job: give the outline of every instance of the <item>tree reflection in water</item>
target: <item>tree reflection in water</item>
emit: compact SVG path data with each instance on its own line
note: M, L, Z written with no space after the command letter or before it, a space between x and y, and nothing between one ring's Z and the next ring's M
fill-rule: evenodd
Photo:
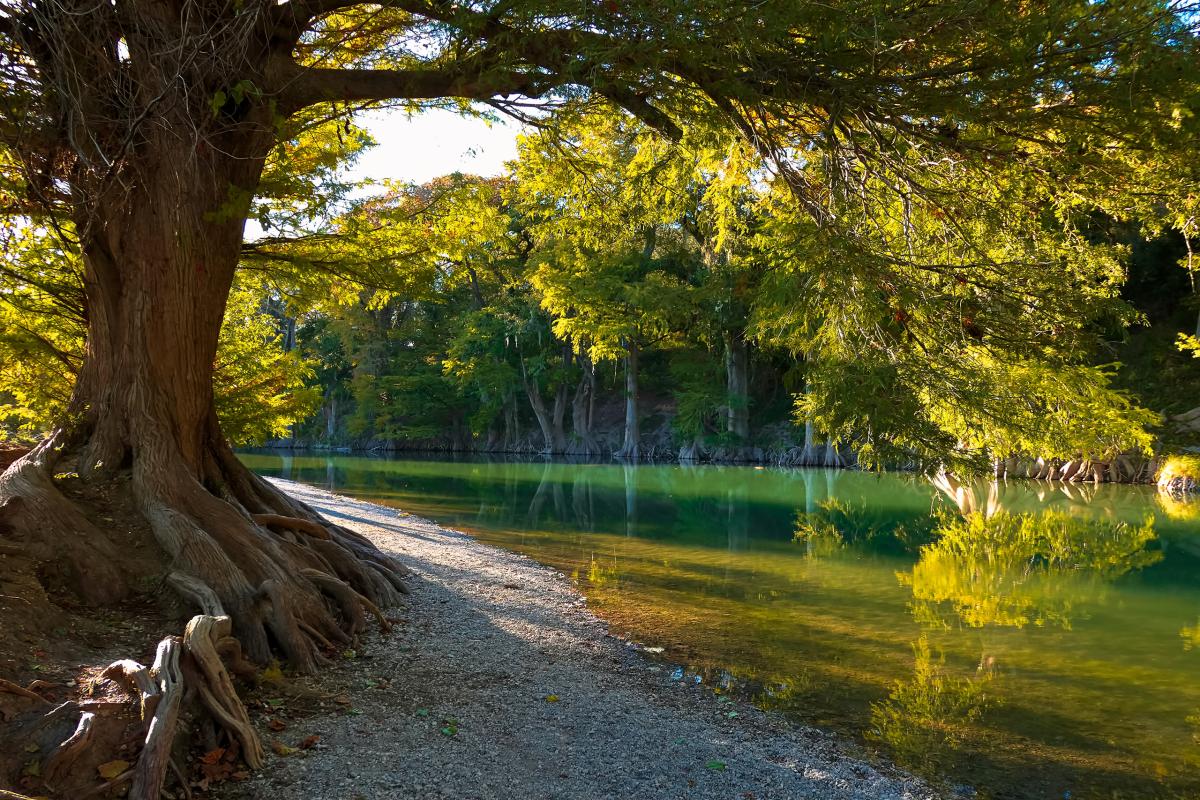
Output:
M902 583L912 588L914 614L921 623L948 627L947 610L970 627L998 626L1053 625L1070 629L1073 616L1086 613L1085 605L1103 599L1105 584L1129 572L1152 565L1163 559L1161 549L1147 549L1157 539L1151 517L1140 525L1072 516L1063 512L1016 514L997 512L990 517L978 512L962 517L943 515L935 542L924 547L911 572L897 574Z
M1053 626L1070 631L1073 620L1087 616L1089 607L1103 600L1107 584L1123 575L1153 565L1162 559L1151 517L1139 524L1074 516L1066 512L1010 513L1001 509L993 491L980 502L974 497L967 505L976 510L963 514L943 513L935 529L935 541L921 547L917 563L907 572L896 573L901 583L911 589L913 617L927 629L1004 627ZM973 676L956 675L947 667L943 655L933 655L924 633L914 645L915 663L913 677L895 683L887 699L872 705L870 737L888 746L897 759L914 768L944 770L966 755L961 746L966 739L979 736L984 712L1000 702L996 660L984 650Z
M867 732L867 738L886 744L895 758L907 766L938 772L952 767L959 755L958 746L971 732L971 727L996 700L986 692L994 676L990 665L981 664L975 677L954 676L946 667L944 656L932 654L927 638L923 634L914 645L915 666L912 678L896 681L887 699L871 705L871 725Z

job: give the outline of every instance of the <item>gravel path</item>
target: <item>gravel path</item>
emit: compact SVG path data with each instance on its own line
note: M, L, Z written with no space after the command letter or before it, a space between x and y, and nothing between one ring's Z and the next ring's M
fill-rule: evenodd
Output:
M718 696L706 687L671 679L671 670L607 633L606 624L588 611L581 595L563 575L522 556L487 546L463 534L397 511L281 480L282 486L338 522L366 534L413 569L409 607L390 613L407 621L385 637L369 638L352 660L343 661L307 685L332 699L313 715L290 721L284 731L262 730L266 740L294 746L311 734L321 739L310 749L280 757L269 753L267 770L223 792L228 797L318 800L439 797L478 800L727 798L731 800L932 798L938 796L918 780L857 761L831 737Z

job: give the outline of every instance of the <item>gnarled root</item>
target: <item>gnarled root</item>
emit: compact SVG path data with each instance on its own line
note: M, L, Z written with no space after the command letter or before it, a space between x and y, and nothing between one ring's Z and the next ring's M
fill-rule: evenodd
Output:
M22 753L21 773L36 795L49 791L60 797L86 797L132 781L128 796L134 800L154 800L159 797L171 762L172 750L180 720L193 711L184 704L192 696L240 748L243 758L252 769L263 766L264 750L220 656L221 650L230 651L230 618L198 615L189 622L183 636L168 636L159 643L153 667L147 668L131 660L117 661L102 672L97 682L111 681L126 691L126 702L80 700L53 706L30 690L5 682L4 691L35 703L28 712L0 727L0 748ZM97 766L118 758L120 744L133 738L143 740L134 765L104 782L98 778Z
M137 765L108 780L112 786L131 782L130 798L156 798L171 769L171 750L179 720L193 713L207 714L227 733L251 768L263 764L263 750L229 674L248 675L280 650L296 672L310 672L327 662L330 651L352 645L371 615L387 630L384 611L408 591L402 579L407 570L360 535L323 519L318 513L247 470L223 442L214 418L199 450L181 447L160 418L143 418L136 447L57 466L79 437L59 432L0 473L0 570L19 562L30 591L56 591L93 606L106 605L148 581L170 587L186 607L199 611L182 635L162 640L152 668L124 660L108 666L101 678L120 686L128 700L84 700L53 706L32 689L0 682L0 784L23 775L37 792L77 798L108 789L97 781L97 765L114 759L121 742L143 741ZM54 476L56 469L70 475L80 475L66 480ZM38 584L41 575L50 576L54 586Z

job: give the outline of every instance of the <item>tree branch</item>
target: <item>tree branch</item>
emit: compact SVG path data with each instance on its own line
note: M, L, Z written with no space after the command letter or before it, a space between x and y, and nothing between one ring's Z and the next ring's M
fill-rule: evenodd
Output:
M548 75L501 69L490 69L477 58L442 69L421 69L405 70L304 68L293 64L286 82L281 105L290 112L321 102L380 101L394 99L427 99L454 98L485 100L499 95L520 94L529 97L541 96L555 85L555 81Z

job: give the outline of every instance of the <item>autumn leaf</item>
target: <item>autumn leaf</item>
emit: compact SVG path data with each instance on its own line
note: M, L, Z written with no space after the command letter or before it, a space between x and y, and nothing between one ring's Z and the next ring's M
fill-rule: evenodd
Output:
M226 752L224 748L216 748L206 753L200 760L201 764L212 765L218 763Z
M111 780L116 778L122 774L130 767L130 763L124 760L119 759L106 762L97 766L97 771L101 777L107 780Z
M277 740L271 742L271 749L278 755L282 757L289 756L299 751Z
M318 735L310 735L301 741L298 746L300 750L306 750L310 749L318 743L321 737Z
M282 731L287 727L286 723L278 719L272 718L267 724L270 729L277 732Z
M284 675L278 661L273 661L270 665L259 672L258 676L259 682L276 684L284 682Z
M545 701L549 703L556 703L560 701L559 695L554 694L550 694L545 697Z
M336 695L333 699L335 703L342 705L350 705L352 701L351 697L347 694L342 694Z

